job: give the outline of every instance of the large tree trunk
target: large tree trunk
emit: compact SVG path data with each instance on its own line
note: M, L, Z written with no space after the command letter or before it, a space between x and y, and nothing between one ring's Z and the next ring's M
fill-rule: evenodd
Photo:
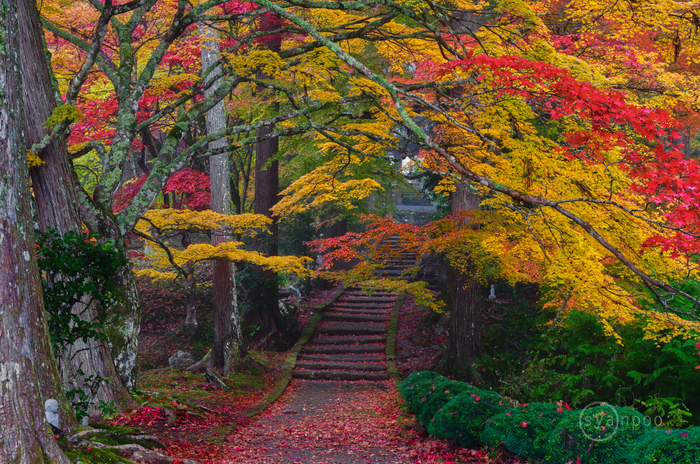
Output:
M269 256L278 256L278 230L276 218L272 214L272 207L277 203L279 186L279 166L277 161L271 161L278 151L279 142L277 137L258 141L256 147L255 184L254 213L269 216L273 221L270 230L272 234L264 236L257 246L258 251ZM255 266L249 266L256 276L256 287L261 289L263 293L257 294L254 301L249 301L248 305L251 309L246 315L246 324L258 326L261 334L279 329L279 316L278 289L277 280L274 272ZM272 132L273 126L263 126L257 132L257 137L261 138Z
M269 256L278 256L278 230L276 217L272 213L272 207L278 202L279 186L279 163L274 158L279 149L279 137L265 138L274 130L274 126L269 125L258 128L256 135L258 140L256 144L254 213L269 216L273 221L270 230L272 234L258 244L258 251ZM246 324L258 326L261 334L280 328L279 298L277 280L273 272L264 270L259 267L250 267L256 275L258 285L262 284L263 293L247 305L252 309L246 314ZM276 52L281 51L281 37L270 36L266 43L269 50ZM276 17L268 17L260 26L260 30L272 30L278 22ZM261 72L257 75L259 79L270 77Z
M51 115L56 105L56 99L48 67L44 46L43 33L35 6L22 1L19 6L19 18L20 28L23 32L21 44L21 67L24 81L23 96L25 108L27 142L29 146L41 140L47 132L42 123ZM82 228L76 193L76 186L64 139L60 138L40 154L45 164L31 169L32 184L37 206L37 214L40 227L45 231L50 227L62 234L69 231L80 232ZM109 380L101 384L94 400L114 401L120 412L136 406L116 373L106 342L93 340L88 343L79 340L72 346L68 347L60 354L59 365L64 388L86 390L85 376L98 376ZM96 315L93 307L83 312L84 306L81 302L74 308L74 312L82 312L84 320L93 321ZM71 426L68 414L64 414L66 426ZM97 409L93 407L91 413L97 413ZM79 369L83 371L84 375L77 374Z
M481 353L482 334L481 313L481 287L476 277L476 268L471 264L466 270L460 270L450 266L448 270L448 283L451 302L450 315L450 327L446 352L441 364L441 371L460 375L473 380L478 380L478 374L473 368L474 361ZM456 192L452 194L451 207L453 213L463 210L478 209L480 201L479 197L470 191L469 186L462 184L458 184ZM466 223L463 227L479 227L474 223Z
M128 389L134 389L136 385L138 342L142 312L141 301L135 278L128 261L128 251L113 214L104 211L92 201L85 191L79 188L79 206L83 222L91 233L97 234L104 239L111 239L123 253L128 263L120 267L111 280L117 289L118 302L107 309L98 309L98 317L104 324L114 368L124 386ZM134 404L132 399L128 407L131 408Z
M448 270L448 281L451 304L450 315L450 326L446 352L441 364L441 369L446 372L460 375L475 380L476 374L473 370L474 360L480 356L482 339L481 332L481 286L474 276L475 269L465 272L457 270L450 266Z
M50 463L71 464L69 460L59 448L44 418L43 404L48 399L42 390L42 376L54 385L59 379L49 341L35 252L30 212L24 122L21 100L21 86L18 37L17 6L28 7L29 0L0 0L0 89L4 90L0 102L0 348L0 422L2 429L0 444L0 462L8 464L37 464Z
M214 340L210 359L212 365L223 369L225 375L240 369L243 361L244 351L237 300L235 265L229 261L216 260L213 264ZM231 191L228 153L225 149L222 153L213 155L209 157L211 192L211 207L214 212L231 215ZM203 39L201 57L203 74L217 63L219 56L218 34L214 29L202 24L199 29ZM206 117L207 134L223 133L226 127L225 102L221 101L207 112ZM215 83L206 91L205 95L212 94L220 84L221 68L216 66L206 80L216 79ZM212 245L217 245L233 239L220 230L212 230ZM210 143L211 149L222 149L226 148L226 138L220 138Z

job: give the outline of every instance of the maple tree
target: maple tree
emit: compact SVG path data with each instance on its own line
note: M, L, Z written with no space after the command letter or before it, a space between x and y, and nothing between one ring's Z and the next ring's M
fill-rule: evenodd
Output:
M531 279L548 284L550 300L587 307L598 314L610 334L616 320L627 320L640 314L650 317L649 335L695 327L692 315L675 309L671 297L698 301L674 284L694 275L695 230L696 162L686 159L677 147L676 124L670 114L649 106L633 92L616 92L614 76L584 55L576 57L538 12L549 5L509 0L485 6L464 2L292 2L290 6L263 0L257 6L209 1L189 7L182 3L140 3L128 20L111 22L104 39L114 46L96 61L102 72L89 85L93 101L85 101L85 110L96 112L96 100L107 104L108 124L90 117L77 124L72 140L100 150L104 171L91 200L107 210L121 181L123 167L142 129L158 127L156 143L144 136L140 142L158 155L134 199L115 218L121 235L131 229L161 191L168 175L183 167L221 133L202 135L195 121L218 101L228 95L232 113L251 112L236 100L262 87L274 90L263 118L231 118L225 131L227 138L247 134L239 144L244 146L283 135L314 134L327 158L289 187L277 213L299 207L299 199L312 206L333 200L361 199L377 189L370 176L338 182L335 175L350 166L385 158L388 146L412 158L419 167L445 177L439 188L449 192L460 181L481 198L478 233L463 226L451 246L468 250L467 244L477 240L487 256L501 256L496 274L510 280ZM226 72L220 88L205 98L202 91L213 82L197 78L197 63L174 55L177 48L197 47L192 27L199 19L226 21L237 34L222 41ZM59 20L46 8L52 44L71 42L86 54L90 45L70 30L85 30L105 13L83 4L83 16ZM665 310L640 312L635 279L647 288ZM255 45L280 35L284 35L279 52ZM259 21L273 13L281 18L272 31L259 27ZM406 139L423 150L410 150L400 142ZM257 129L274 125L276 130L264 135ZM108 150L95 144L97 139L110 145ZM370 59L370 49L380 60Z
M697 252L696 191L698 168L696 160L684 158L678 147L677 124L668 112L643 106L622 92L607 90L609 82L584 61L559 52L549 44L547 27L525 2L501 2L493 8L465 5L462 19L451 16L452 11L431 3L444 17L422 13L442 23L441 36L432 44L421 41L422 51L413 48L415 72L410 76L397 66L391 76L374 71L333 43L325 45L367 81L367 85L387 104L382 109L393 114L392 124L401 126L423 150L412 158L424 169L443 175L442 190L454 190L454 181L463 182L482 198L480 212L471 212L480 226L477 232L466 226L427 243L449 255L452 264L473 273L464 257L479 258L473 251L481 248L480 278L500 276L510 281L529 280L545 284L553 304L558 298L564 309L575 306L597 313L608 334L614 334L614 324L642 317L647 319L648 336L664 340L679 333L690 335L697 329L696 315L673 304L683 299L697 306L698 298L683 290L684 279L698 277L693 255ZM322 35L303 19L268 2L261 2L322 41ZM650 299L639 301L636 281L643 284L663 310L648 308ZM380 137L365 133L363 141L374 142ZM422 25L426 20L415 14L415 21Z
M338 103L324 98L307 98L318 87L325 89L339 62L322 51L322 43L306 41L304 32L282 23L261 27L259 23L269 12L245 2L209 1L191 5L187 2L136 1L120 5L82 2L47 2L42 4L42 19L47 32L47 44L53 55L53 66L61 92L66 92L65 101L48 125L55 125L51 136L32 147L37 155L73 121L69 142L76 165L85 167L84 156L101 165L88 190L79 192L82 220L90 230L123 245L124 238L161 194L169 176L203 155L229 152L231 146L209 147L211 141L225 137L238 140L234 149L284 135L304 133L334 118L328 111ZM132 385L140 309L133 279L127 268L120 275L124 296L122 305L112 312L121 317L119 325L112 324L111 333L125 335L126 343L111 343L121 376ZM201 47L196 28L200 21L228 24L230 35L220 37L224 75L213 91L212 69L203 69L194 57ZM341 31L332 37L332 41L351 40L371 34L381 38L381 30L393 17L350 15ZM289 102L261 119L243 99L258 87L272 87ZM226 97L229 104L230 118L224 132L206 133L201 126L202 117ZM129 164L139 166L145 176L129 186L135 194L126 196L130 201L123 205L117 192L128 183ZM259 45L282 33L290 44L278 53L259 49ZM275 130L264 134L257 129L278 124ZM280 97L270 99L271 108L279 104ZM354 105L358 98L348 99L348 105ZM119 207L113 215L115 196ZM304 86L305 95L296 94ZM319 122L309 121L316 114ZM163 202L170 201L167 191Z
M194 277L195 265L204 261L224 264L229 268L224 270L231 279L227 291L232 299L231 308L227 306L215 311L215 337L211 352L198 364L204 367L211 366L223 368L225 376L240 369L244 362L245 348L241 331L237 299L238 294L235 263L251 263L270 271L307 277L312 274L306 265L311 258L288 256L266 256L254 251L247 251L240 240L243 236L255 236L261 233L269 233L270 219L262 215L248 214L231 215L218 213L207 209L200 211L164 209L152 209L146 213L135 229L138 236L155 243L159 247L157 252L147 254L143 259L147 264L143 269L136 271L138 275L145 275L153 278L171 280L180 277L184 278L187 301L187 323L196 326L196 310L193 293L197 284ZM190 234L216 234L229 239L208 244L192 242ZM170 243L173 233L182 235L182 249L175 248ZM231 241L233 236L238 237L238 241ZM221 328L221 324L231 326Z
M120 244L132 230L163 244L147 274L158 275L167 266L188 277L195 261L216 259L253 261L279 271L306 272L303 259L271 258L242 249L237 243L195 244L176 251L156 235L187 229L208 233L221 228L261 229L260 218L222 215L205 210L213 198L200 171L184 169L209 156L231 155L244 179L233 200L238 213L247 212L253 147L270 147L257 153L257 184L263 167L292 154L272 153L279 137L287 137L288 149L307 142L309 147L281 174L292 180L275 207L276 186L265 196L259 184L252 197L266 200L280 218L314 209L320 221L353 209L382 188L375 172L390 166L389 149L411 158L416 169L440 175L438 190L456 199L465 192L474 200L465 212L455 199L452 216L420 228L374 217L367 232L316 243L321 251L329 251L327 262L354 257L365 262L342 277L348 282L413 293L425 304L433 305L423 283L377 280L372 272L393 256L377 243L398 234L410 252L442 254L450 264L454 289L468 288L472 295L453 312L452 344L478 322L479 287L489 279L538 282L545 291L544 300L562 314L574 307L593 313L612 337L619 324L643 318L647 337L663 342L676 335L693 336L697 328L697 296L686 290L686 282L697 279L699 166L678 143L696 128L694 98L697 92L694 2L534 2L511 0L476 4L460 0L415 2L400 0L255 2L133 0L128 2L45 1L42 12L56 77L65 101L46 122L52 134L33 144L31 153L48 162L48 147L72 124L69 142L76 165L97 167L93 184L79 191L82 220L91 229ZM129 268L120 283L128 297L121 328L134 341L139 321L138 297ZM219 28L220 58L208 66L200 64L202 22ZM204 122L221 101L226 106L227 124L208 129ZM478 352L478 347L459 354L456 365L466 365ZM659 29L634 19L650 10ZM123 351L130 362L137 346L132 343ZM165 205L189 210L153 209L161 199ZM128 379L133 362L119 364ZM376 262L364 261L371 250Z

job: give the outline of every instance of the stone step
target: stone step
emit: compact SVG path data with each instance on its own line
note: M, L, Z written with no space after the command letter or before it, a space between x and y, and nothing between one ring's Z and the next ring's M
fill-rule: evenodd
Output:
M342 326L331 326L331 327L318 328L318 333L322 334L331 335L349 335L347 334L365 335L386 334L388 328L382 327L360 327L352 326L348 327Z
M395 298L398 297L398 293L378 291L369 293L362 291L362 289L358 287L349 287L342 295L346 295L377 296L391 296Z
M393 275L398 276L406 273L404 272L407 272L403 269L376 269L371 272L376 275Z
M322 332L326 329L337 329L350 331L353 330L364 330L371 329L386 330L388 327L388 323L384 322L378 322L374 321L370 322L352 322L332 321L322 320L318 326L319 331ZM360 335L367 335L366 332Z
M296 370L292 374L293 378L312 380L388 380L389 378L387 373L364 371L353 371L331 370Z
M334 308L369 309L389 309L393 307L393 303L387 302L386 304L370 303L351 303L339 302L335 302L327 308Z
M404 275L393 274L379 273L375 271L374 270L374 274L375 278L384 278L398 280L405 280L409 281L411 280L411 276L410 274Z
M352 362L386 362L386 356L382 351L381 353L374 353L354 354L350 353L332 354L305 354L303 353L298 356L298 362L303 361L323 361Z
M303 348L303 354L343 354L350 353L354 354L367 353L385 353L386 349L384 345L308 345Z
M297 368L307 370L338 370L361 371L387 371L387 366L383 363L353 362L344 362L330 361L326 362L320 361L301 361L297 363Z
M388 307L384 309L371 309L349 308L338 307L334 308L328 308L327 312L328 311L349 314L354 314L377 315L386 315L390 314L392 308Z
M340 336L318 336L312 339L311 343L321 345L341 345L377 343L384 343L386 340L386 335L366 335L362 336L346 335L342 335Z
M349 313L338 312L332 311L334 312L325 312L322 319L329 321L357 322L384 322L389 321L390 317L388 315L384 316L378 315L349 314Z
M407 270L412 267L412 271L417 269L417 266L413 265L390 264L389 264L385 265L381 268L375 270L380 271L402 271Z
M334 301L335 304L342 304L346 303L351 304L387 304L395 302L397 298L395 296L379 297L359 297L353 296L346 298L341 296L341 297Z

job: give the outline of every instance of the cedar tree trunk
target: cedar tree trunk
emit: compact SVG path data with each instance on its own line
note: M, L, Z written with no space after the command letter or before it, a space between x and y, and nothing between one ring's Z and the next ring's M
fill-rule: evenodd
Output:
M50 346L35 252L32 220L30 213L26 150L24 134L24 118L21 99L22 92L20 73L17 12L17 4L29 4L30 0L0 0L0 87L3 91L0 99L0 418L2 430L0 438L0 462L10 464L71 463L58 446L45 420L43 404L48 399L42 392L43 376L52 385L60 381Z
M43 126L44 121L49 117L56 106L56 99L47 63L42 30L35 5L21 2L18 9L20 29L23 33L20 45L23 80L23 98L25 110L27 143L28 147L41 140L48 132ZM62 234L69 231L80 232L82 228L72 167L68 160L67 149L64 138L60 138L40 154L44 164L30 169L39 225L43 232L52 227ZM117 374L106 342L93 340L86 343L79 339L74 345L68 347L60 354L59 363L63 386L67 390L76 388L86 390L83 380L85 376L96 375L110 380L102 383L94 400L114 401L120 412L136 406ZM72 310L83 313L82 318L90 322L96 317L95 308L89 308L83 312L84 305L80 302ZM70 430L73 425L68 419L71 415L63 414L65 425ZM93 407L90 414L97 414L97 409ZM76 373L80 368L84 375Z
M127 263L119 268L112 278L112 282L117 290L118 301L108 309L98 308L98 318L104 322L104 331L108 339L109 348L115 369L124 386L128 389L134 389L136 384L136 364L138 348L138 341L142 312L140 297L135 278L128 261L128 252L125 241L116 222L115 216L110 212L103 211L88 195L83 189L78 188L80 213L83 222L91 233L96 234L105 239L111 239L127 259ZM126 397L119 400L126 401ZM128 408L133 407L133 402Z
M478 374L473 370L473 362L481 353L482 334L481 313L481 287L476 277L476 268L470 264L465 271L450 266L448 270L448 283L451 302L450 317L450 327L445 357L441 363L441 370L445 372L464 375L475 380ZM463 210L478 209L480 201L479 197L470 191L469 187L464 184L458 184L457 189L452 196L451 207L453 213ZM478 224L465 224L464 227L478 228Z
M269 125L258 128L256 135L258 140L256 145L254 213L270 217L273 221L270 230L272 234L259 244L258 251L269 256L278 256L278 229L276 217L272 213L272 207L278 202L279 186L279 163L274 158L279 149L279 137L264 138L274 130L274 126ZM263 294L257 295L256 300L250 303L253 309L246 317L246 325L258 325L261 334L280 329L279 298L277 280L274 272L257 267L252 269L256 276L256 280L262 284ZM273 30L279 22L279 17L271 15L262 20L260 30ZM272 34L266 41L268 49L277 53L281 50L281 37ZM261 72L257 78L262 79L268 76Z

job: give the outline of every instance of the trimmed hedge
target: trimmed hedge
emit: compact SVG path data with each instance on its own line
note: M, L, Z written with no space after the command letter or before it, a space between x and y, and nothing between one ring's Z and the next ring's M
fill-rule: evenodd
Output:
M700 429L696 428L688 429L662 430L663 429L651 430L638 438L630 448L626 456L628 463L643 464L700 464Z
M628 408L617 408L611 405L605 404L582 410L578 410L564 418L549 436L547 455L543 462L549 464L560 464L570 461L575 462L580 459L581 464L613 464L624 463L628 448L642 435L650 430L649 426L645 424L644 416L635 410Z
M514 407L512 411L497 414L486 421L485 429L480 438L480 442L496 448L500 443L518 456L531 460L543 460L547 455L549 437L559 424L571 411L553 404L543 403L531 403L526 405Z
M700 429L655 430L644 416L634 409L617 407L603 403L581 410L566 409L553 404L541 403L513 406L505 404L497 392L482 390L464 382L453 381L434 372L424 371L410 375L397 386L407 403L430 434L442 438L455 440L462 446L473 446L481 443L494 447L502 445L520 457L545 464L561 464L569 462L587 464L700 464Z

